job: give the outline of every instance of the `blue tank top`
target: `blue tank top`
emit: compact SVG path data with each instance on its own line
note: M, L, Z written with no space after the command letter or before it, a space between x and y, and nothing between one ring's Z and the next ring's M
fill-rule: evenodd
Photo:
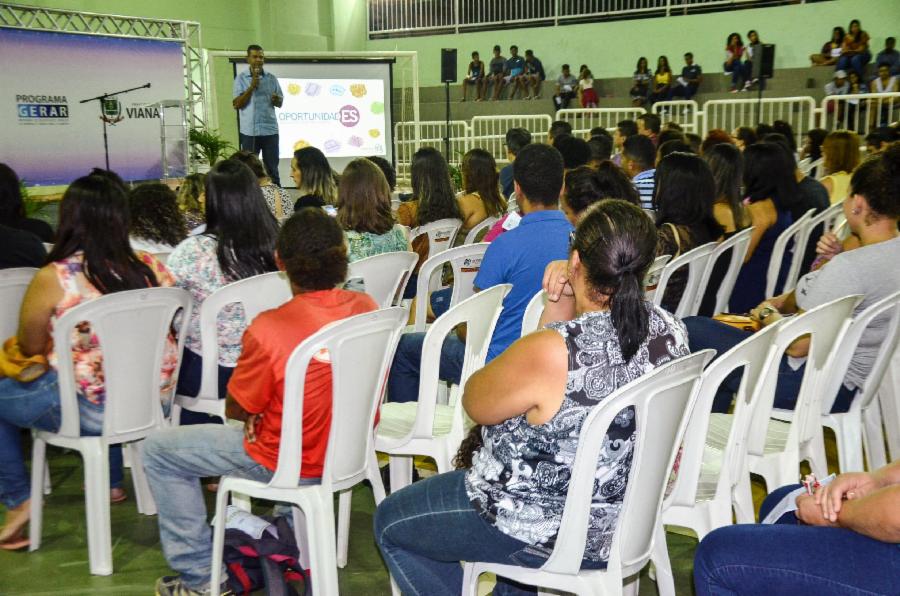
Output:
M779 235L794 222L790 210L778 211L777 221L763 235L750 260L742 265L729 302L729 311L733 313L747 313L766 299L765 290L768 269L775 243ZM788 266L783 265L776 286L776 290L782 286L787 274ZM784 256L785 262L789 263L791 252L785 251Z

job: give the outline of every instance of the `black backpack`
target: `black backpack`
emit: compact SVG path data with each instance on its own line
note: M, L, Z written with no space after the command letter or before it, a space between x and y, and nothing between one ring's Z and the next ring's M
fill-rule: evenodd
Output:
M228 586L236 594L248 595L253 592L264 588L266 596L300 596L295 588L287 582L292 581L303 581L303 596L308 594L309 579L308 570L303 570L298 562L299 553L293 530L285 517L266 518L276 529L277 537L266 530L258 540L239 529L227 528L225 534L224 560L228 573Z

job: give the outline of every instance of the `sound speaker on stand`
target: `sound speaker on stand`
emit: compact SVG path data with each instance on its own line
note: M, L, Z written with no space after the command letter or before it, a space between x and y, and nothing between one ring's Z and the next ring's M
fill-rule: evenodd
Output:
M762 106L762 95L765 84L765 80L773 78L774 72L775 44L753 44L753 50L751 78L757 82L758 88L757 119L757 124L761 124L763 119Z
M445 154L446 161L450 162L451 158L450 133L450 83L457 83L457 50L454 48L442 48L441 53L441 79L445 86L446 125L444 138Z

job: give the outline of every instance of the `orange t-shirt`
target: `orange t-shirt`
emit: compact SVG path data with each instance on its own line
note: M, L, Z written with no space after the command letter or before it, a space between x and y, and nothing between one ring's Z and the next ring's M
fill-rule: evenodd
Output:
M280 440L284 394L285 366L292 352L300 343L331 322L375 310L379 307L368 294L337 289L298 294L286 304L258 315L243 334L242 350L227 390L247 412L254 414L263 413L254 443L244 442L244 448L252 459L271 470L276 469ZM315 359L307 369L303 411L301 478L321 478L331 421L332 377L330 364Z

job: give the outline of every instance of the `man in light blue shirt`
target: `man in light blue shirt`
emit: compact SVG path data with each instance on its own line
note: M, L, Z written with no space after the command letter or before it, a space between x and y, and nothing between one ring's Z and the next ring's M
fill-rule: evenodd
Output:
M265 58L263 48L256 44L248 46L247 53L248 70L238 74L233 85L233 107L239 111L239 134L240 148L257 155L262 151L262 159L269 176L275 184L280 186L280 180L278 171L279 147L278 126L274 108L282 106L283 94L276 76L263 70Z

